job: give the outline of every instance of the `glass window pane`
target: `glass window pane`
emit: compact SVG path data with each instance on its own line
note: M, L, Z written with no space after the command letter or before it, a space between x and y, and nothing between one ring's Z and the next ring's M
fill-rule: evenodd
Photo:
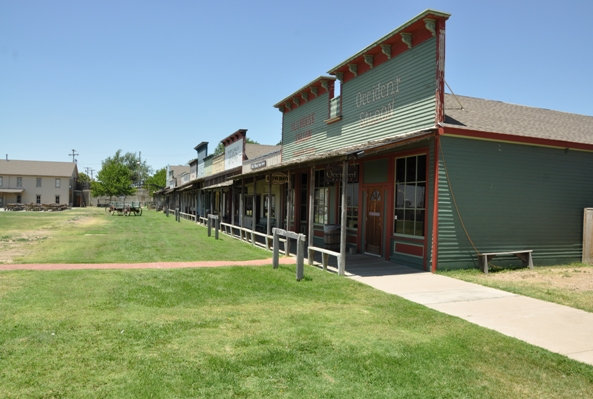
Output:
M425 188L426 183L419 183L416 187L416 196L415 207L418 208L424 208L425 206L425 194L426 186Z
M396 182L401 182L405 181L405 158L401 158L396 160Z
M418 169L417 177L417 181L426 181L426 157L427 156L423 155L418 157L418 166L417 171Z
M417 158L415 157L409 157L407 158L406 159L406 181L408 182L412 182L416 181L416 162Z
M396 187L396 207L399 208L403 208L404 206L405 189L405 185L403 184L397 184Z

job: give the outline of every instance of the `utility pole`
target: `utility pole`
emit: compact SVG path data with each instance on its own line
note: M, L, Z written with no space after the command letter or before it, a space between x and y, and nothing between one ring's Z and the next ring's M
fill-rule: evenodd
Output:
M89 174L91 178L92 181L93 179L93 175L94 169L93 169L89 167L85 167L85 172L88 176Z
M75 163L76 161L75 157L79 155L79 153L76 153L74 148L73 150L72 148L72 154L68 154L68 156L72 156L72 162Z

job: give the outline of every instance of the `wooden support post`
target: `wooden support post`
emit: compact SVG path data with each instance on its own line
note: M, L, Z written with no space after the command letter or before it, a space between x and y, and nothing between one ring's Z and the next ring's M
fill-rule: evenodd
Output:
M304 275L304 258L305 244L306 236L303 234L299 234L297 238L297 249L296 272L296 280L299 281L303 279Z
M251 235L252 245L255 245L255 237L256 221L257 223L256 217L257 213L256 206L256 177L254 177L253 180L253 186L252 207L252 218Z
M314 202L315 180L315 166L312 166L310 171L309 188L309 194L308 217L308 246L314 246Z
M200 190L196 190L195 192L194 190L194 198L196 202L195 209L196 219L196 223L200 223Z
M244 196L244 179L241 179L241 190L239 196L239 225L242 229L244 226ZM244 230L240 229L239 230L240 239L243 239L243 231Z
M322 253L322 260L323 270L326 271L327 271L327 268L329 260L329 254L325 253Z
M230 193L231 191L231 225L234 226L235 224L235 193L234 186L231 186Z
M346 233L347 215L347 206L346 189L348 178L348 161L344 159L342 169L342 183L341 214L341 224L340 247L340 254L338 264L338 275L345 275L346 251L347 242L346 244L347 235Z
M207 233L208 237L211 237L212 221L211 216L209 213L207 216Z
M277 270L279 263L279 237L278 233L277 228L273 228L273 268Z
M287 217L286 230L290 232L290 220L291 210L293 215L294 215L293 203L291 195L292 191L291 184L291 176L290 172L287 172L288 176L287 177L288 188L287 193ZM290 254L290 241L289 237L286 237L285 246L285 254L288 255Z
M267 204L267 223L266 234L270 236L271 230L271 209L272 201L271 197L272 185L272 177L273 176L269 175L268 187ZM267 243L267 239L266 237L266 241Z

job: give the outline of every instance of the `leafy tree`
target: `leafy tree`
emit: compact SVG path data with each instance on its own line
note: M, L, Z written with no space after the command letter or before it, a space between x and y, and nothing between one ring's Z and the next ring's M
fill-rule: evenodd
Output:
M140 156L135 153L128 152L123 155L121 149L116 151L113 157L109 157L103 162L114 162L122 164L129 170L132 183L136 187L141 187L146 179L151 175L152 171L145 161L141 160Z
M156 171L152 176L148 177L145 181L145 186L148 191L150 196L152 196L154 192L160 190L166 186L166 168L163 168Z
M88 175L82 172L81 171L78 175L77 184L77 189L87 189L90 187L91 179Z
M135 193L134 181L138 182L139 170L138 166L131 169L134 165L130 163L133 158L128 156L129 152L126 156L121 156L121 150L118 150L114 157L109 157L102 162L102 167L97 176L97 181L91 182L91 191L93 196L109 196L110 200L115 196L127 196Z

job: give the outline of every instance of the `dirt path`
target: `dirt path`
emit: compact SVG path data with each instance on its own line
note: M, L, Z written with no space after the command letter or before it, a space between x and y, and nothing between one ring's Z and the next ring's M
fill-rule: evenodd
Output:
M7 270L69 270L92 269L163 269L186 268L218 267L227 266L247 266L272 265L272 258L265 259L242 261L213 261L191 262L165 262L143 263L120 264L116 263L104 264L0 264L0 271ZM294 264L296 259L289 257L280 257L279 264Z

